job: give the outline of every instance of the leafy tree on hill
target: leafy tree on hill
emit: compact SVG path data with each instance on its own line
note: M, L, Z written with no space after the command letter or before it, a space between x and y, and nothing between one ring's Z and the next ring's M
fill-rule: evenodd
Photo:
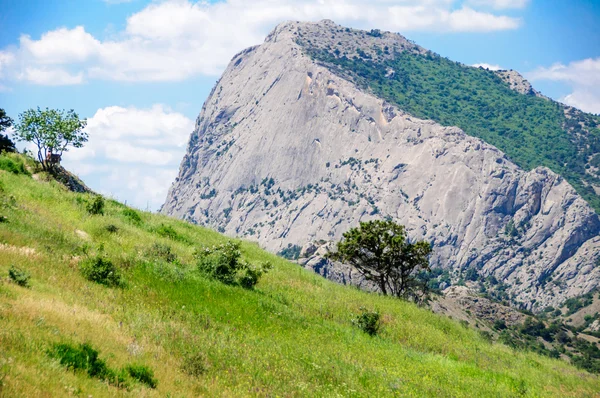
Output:
M86 119L80 120L78 114L73 110L66 111L62 110L48 109L42 110L38 107L37 109L30 109L24 112L19 115L19 121L16 126L15 138L20 141L25 141L34 143L38 149L38 161L41 163L44 170L51 170L54 164L60 161L63 152L67 151L69 147L81 148L88 139L88 136L84 129L87 123Z
M338 243L336 252L329 253L328 258L349 264L356 268L367 280L375 282L383 294L420 301L424 298L426 291L426 284L416 275L422 270L429 271L429 255L431 251L431 245L424 241L409 243L404 227L389 220L375 220L367 222L361 222L359 227L351 229L343 235L343 240Z
M3 151L13 152L16 150L14 144L7 135L1 134L13 125L13 121L11 118L7 116L5 110L0 108L0 153Z

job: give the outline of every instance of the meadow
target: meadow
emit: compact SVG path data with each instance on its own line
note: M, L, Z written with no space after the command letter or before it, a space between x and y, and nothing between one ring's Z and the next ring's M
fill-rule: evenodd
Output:
M332 283L288 261L263 251L251 241L241 243L242 258L253 263L270 262L273 267L253 289L232 286L207 278L197 271L196 250L223 243L229 238L213 231L157 214L134 210L107 198L102 214L89 214L95 195L74 193L42 173L35 178L18 171L0 171L0 363L0 396L95 396L164 396L381 397L385 396L488 397L600 397L600 379L565 362L520 351L487 340L478 331L407 302ZM76 347L85 342L95 349L107 366L117 369L133 364L151 369L157 382L155 388L132 380L125 388L64 366L51 353L58 343ZM113 288L84 278L80 265L98 256L116 264L123 282ZM362 307L382 314L383 328L377 336L367 335L351 322ZM27 287L17 285L7 276L13 266L30 275Z

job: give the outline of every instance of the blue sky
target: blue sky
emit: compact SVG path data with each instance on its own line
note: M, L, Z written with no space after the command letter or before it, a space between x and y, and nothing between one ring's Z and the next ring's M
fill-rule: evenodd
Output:
M30 107L73 108L88 121L89 143L85 148L69 152L64 158L65 165L78 174L95 190L141 208L158 209L176 173L195 120L210 90L232 56L243 48L259 43L276 24L290 19L312 21L328 18L342 25L365 29L377 28L398 32L421 45L453 60L470 65L480 64L518 70L546 95L590 112L600 112L600 0L253 0L202 1L182 0L22 0L3 2L0 17L0 104L15 120L19 113Z

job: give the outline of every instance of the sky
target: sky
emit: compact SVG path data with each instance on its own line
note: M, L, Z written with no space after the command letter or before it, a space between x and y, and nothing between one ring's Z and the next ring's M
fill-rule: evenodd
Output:
M0 0L0 104L14 120L28 108L74 109L87 123L89 141L84 148L71 150L63 156L63 165L78 175L94 190L141 209L157 210L164 201L169 187L175 178L196 119L210 91L234 54L247 47L260 43L277 24L289 20L315 21L330 19L341 25L362 29L380 29L396 32L441 55L468 65L517 70L545 95L588 112L600 112L600 0L232 0L210 1L177 0Z

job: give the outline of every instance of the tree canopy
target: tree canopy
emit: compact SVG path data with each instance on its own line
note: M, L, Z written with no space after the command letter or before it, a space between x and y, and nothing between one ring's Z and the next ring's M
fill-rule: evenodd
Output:
M34 143L38 149L38 160L46 170L52 168L52 155L62 156L63 152L67 151L69 147L81 148L88 139L88 136L84 129L87 123L86 119L80 120L78 114L73 110L66 111L62 110L48 109L42 110L38 107L37 109L30 109L24 112L19 115L19 122L15 125L16 129L15 138L20 141L25 141Z
M361 222L359 227L351 229L343 235L343 239L337 245L337 251L331 253L327 256L333 260L349 264L358 270L366 279L375 283L383 294L420 301L426 292L426 284L417 277L418 272L424 270L429 272L429 255L431 251L430 243L423 241L409 242L404 226L397 224L390 220L375 220L366 222Z
M13 120L9 117L7 115L4 109L0 108L0 152L5 151L13 152L16 150L14 144L7 135L1 134L13 125Z

